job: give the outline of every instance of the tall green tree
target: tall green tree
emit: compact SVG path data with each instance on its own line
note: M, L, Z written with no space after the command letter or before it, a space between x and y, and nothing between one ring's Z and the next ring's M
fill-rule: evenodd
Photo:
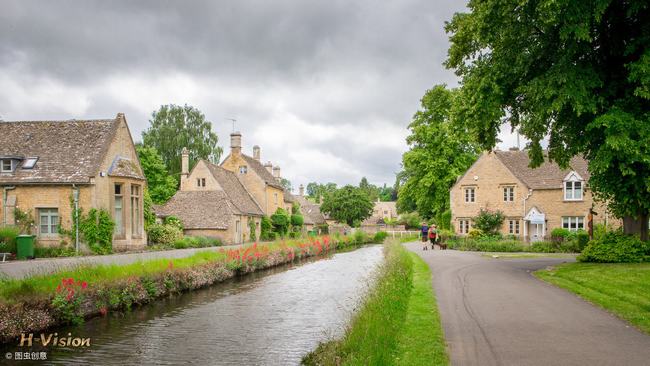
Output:
M351 226L357 226L365 219L371 216L374 207L373 203L365 192L361 189L350 185L346 185L330 194L326 195L321 206L321 211L328 214L334 219L339 222L346 223Z
M292 190L292 185L291 181L285 178L280 178L280 182L283 187L288 191L291 192Z
M328 195L332 194L337 188L337 184L333 183L329 183L323 184L315 182L312 182L307 185L306 190L308 196L312 201L316 202L320 202L321 198L323 198Z
M647 0L540 0L523 2L516 0L470 0L468 13L456 13L446 27L451 43L446 64L461 77L463 107L460 112L461 118L476 135L483 148L493 148L502 122L507 122L530 140L529 151L532 166L539 166L545 158L540 141L549 136L548 158L566 167L572 156L581 154L589 160L590 186L597 197L606 200L615 213L624 218L625 232L638 232L647 240L650 191L650 4Z
M470 133L459 123L455 123L452 117L459 92L455 90L450 90L444 85L436 85L425 93L421 100L421 109L415 113L412 121L409 125L410 134L407 138L410 150L403 154L402 161L403 170L398 174L399 186L397 204L400 212L408 212L417 211L422 217L431 218L441 214L449 208L449 190L459 176L463 174L478 157L479 149Z
M359 188L363 190L369 197L372 202L376 201L379 197L379 188L374 185L369 183L366 177L362 177L361 182L360 180Z
M161 106L158 111L153 112L149 128L143 132L143 142L145 146L156 148L168 169L169 174L175 177L180 176L181 166L181 153L183 148L187 147L189 151L190 165L190 170L199 159L204 159L218 163L222 153L222 148L218 146L218 135L212 131L212 123L206 120L204 115L197 109L191 106L179 106L171 104Z
M178 184L177 180L172 176L168 174L168 170L157 150L153 147L148 147L138 144L136 150L145 176L147 180L148 193L153 203L160 204L164 203L175 194Z

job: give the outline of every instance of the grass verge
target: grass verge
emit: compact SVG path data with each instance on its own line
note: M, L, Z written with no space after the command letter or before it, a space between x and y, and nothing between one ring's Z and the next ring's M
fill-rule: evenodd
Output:
M447 365L448 361L443 334L431 283L431 274L427 266L416 254L408 252L397 240L391 240L386 247L386 261L379 271L376 285L369 293L363 306L353 318L342 339L322 343L318 348L303 359L304 365Z
M536 276L548 282L568 290L593 303L613 313L644 331L650 334L650 263L618 264L573 263L535 272Z

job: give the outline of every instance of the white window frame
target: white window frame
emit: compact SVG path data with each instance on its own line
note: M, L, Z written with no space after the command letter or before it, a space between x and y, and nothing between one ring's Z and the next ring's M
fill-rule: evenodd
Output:
M38 160L38 158L36 157L31 157L26 159L22 166L22 169L26 169L29 170L34 168L36 163Z
M115 222L114 235L119 238L123 238L125 234L124 225L125 220L124 209L124 189L125 185L121 183L115 183L113 188L114 198L114 207L113 218ZM119 207L117 206L119 201ZM119 194L118 191L118 186L119 188Z
M475 203L476 201L476 188L474 187L464 187L464 197L465 203Z
M38 220L39 236L46 237L58 236L58 228L60 224L60 220L59 215L58 208L38 208ZM42 230L44 225L48 228L45 232ZM43 224L43 218L46 218L47 222ZM53 224L53 218L57 218Z
M584 230L585 228L585 217L583 216L563 216L562 219L562 227L571 231Z
M130 198L131 210L131 237L136 238L140 238L142 235L142 219L141 198L142 190L141 185L131 184Z
M511 219L507 221L509 226L508 225L509 234L514 235L519 235L520 233L520 220L515 220Z
M459 233L462 234L468 234L471 228L470 220L468 219L459 219Z
M13 171L13 163L11 159L1 159L0 162L0 172L3 173L12 173ZM6 165L8 162L9 167L7 170Z
M515 187L513 186L504 186L503 189L503 198L504 202L514 202L515 196Z
M584 179L580 175L575 172L570 172L563 181L563 193L565 201L584 201L584 187L585 189Z

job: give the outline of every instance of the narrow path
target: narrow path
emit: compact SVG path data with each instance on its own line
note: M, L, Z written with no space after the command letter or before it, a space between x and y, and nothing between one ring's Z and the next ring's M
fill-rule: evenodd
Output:
M451 361L453 365L633 365L650 365L650 337L618 318L566 291L537 279L530 272L574 259L568 258L496 259L483 257L478 253L454 251L422 251L419 243L408 243L407 248L419 254L429 265L433 274L433 282Z
M30 260L15 261L0 263L0 276L6 276L12 278L23 278L31 275L52 273L62 269L72 268L81 265L112 264L127 264L139 261L164 258L181 258L190 256L201 251L216 251L222 249L237 248L243 245L231 245L229 246L180 249L131 253L125 253L106 255L52 258L42 258Z

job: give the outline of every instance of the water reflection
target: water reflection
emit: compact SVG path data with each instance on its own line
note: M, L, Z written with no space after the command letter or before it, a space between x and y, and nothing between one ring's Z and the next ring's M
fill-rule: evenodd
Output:
M175 365L192 363L198 365L277 365L298 364L303 355L315 348L319 342L340 333L367 286L370 275L382 258L381 246L370 246L351 252L337 254L328 259L253 274L204 289L160 301L125 314L116 314L103 318L92 319L81 326L56 330L62 336L69 332L78 337L92 337L92 348L84 350L48 350L49 364L126 365ZM1 353L11 352L15 349L5 349Z

